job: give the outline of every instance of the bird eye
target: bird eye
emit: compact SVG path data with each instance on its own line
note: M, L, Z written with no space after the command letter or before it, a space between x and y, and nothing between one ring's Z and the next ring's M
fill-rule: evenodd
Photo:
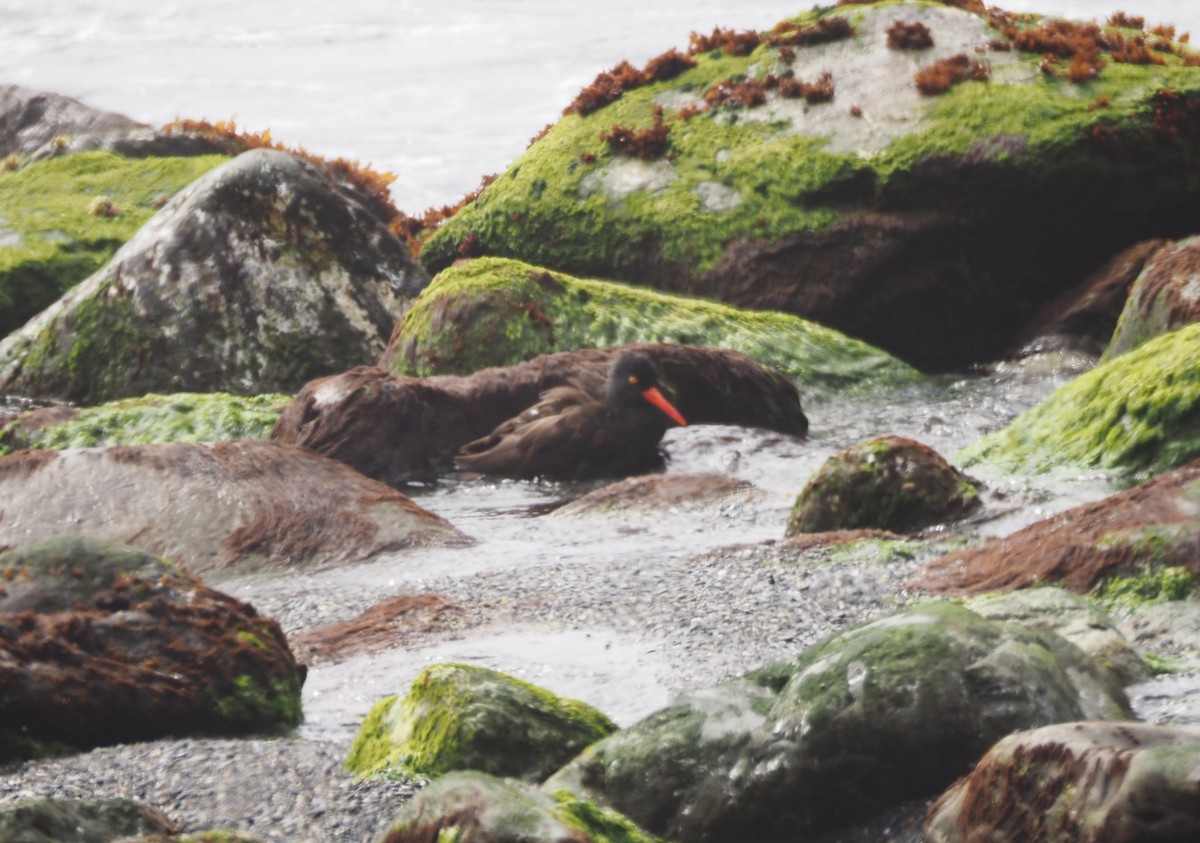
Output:
M638 379L636 375L631 374L628 378L628 382L633 385L638 384Z

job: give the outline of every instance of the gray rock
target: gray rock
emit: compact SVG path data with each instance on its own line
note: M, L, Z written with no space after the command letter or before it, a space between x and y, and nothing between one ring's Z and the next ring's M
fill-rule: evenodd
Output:
M16 153L29 154L57 138L80 134L93 134L98 135L132 130L144 126L125 116L93 108L75 99L54 93L38 91L15 85L0 85L0 158Z

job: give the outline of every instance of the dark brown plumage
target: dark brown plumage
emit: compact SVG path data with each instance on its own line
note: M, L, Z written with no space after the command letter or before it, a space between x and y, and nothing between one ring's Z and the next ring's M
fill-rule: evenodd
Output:
M517 478L580 479L626 476L662 469L664 457L658 445L672 421L684 426L687 422L657 389L657 369L647 356L631 352L618 356L609 371L603 396L598 396L580 384L557 387L542 393L538 403L498 426L493 432L461 447L454 463L461 470Z

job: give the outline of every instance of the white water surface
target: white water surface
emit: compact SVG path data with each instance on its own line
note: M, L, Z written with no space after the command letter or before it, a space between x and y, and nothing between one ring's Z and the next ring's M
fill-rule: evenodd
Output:
M477 186L484 175L503 171L597 73L625 59L639 66L670 47L686 48L690 31L710 32L714 26L765 29L810 7L810 3L767 0L749 4L704 0L654 2L619 0L590 4L529 0L443 0L436 2L345 0L334 4L307 0L209 0L191 3L150 0L12 0L0 3L0 82L59 92L157 126L178 118L234 120L246 131L270 130L274 139L324 155L354 159L396 174L393 194L399 207L411 213L454 202ZM1200 35L1200 3L1190 0L1007 0L1001 8L1102 20L1118 9Z

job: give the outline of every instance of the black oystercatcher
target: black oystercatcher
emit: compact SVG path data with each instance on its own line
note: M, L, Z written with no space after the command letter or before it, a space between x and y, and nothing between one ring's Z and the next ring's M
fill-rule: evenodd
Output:
M455 465L462 470L518 478L579 479L628 476L662 469L664 457L658 446L671 421L686 426L685 418L659 393L656 367L647 356L629 351L616 359L609 370L603 399L576 385L557 387L543 392L538 403L500 425L488 435L464 445L456 456Z

